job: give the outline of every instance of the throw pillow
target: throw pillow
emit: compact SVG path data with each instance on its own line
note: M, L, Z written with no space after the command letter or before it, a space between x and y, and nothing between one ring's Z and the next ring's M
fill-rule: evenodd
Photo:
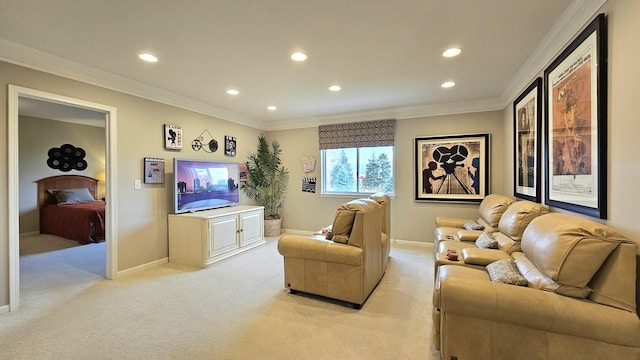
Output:
M493 238L490 233L484 232L478 237L478 238L475 243L477 248L492 249L497 249L498 247L498 241Z
M463 225L463 228L467 230L483 230L484 228L485 227L474 220L470 220Z
M56 197L58 204L73 204L78 203L91 202L95 201L95 200L87 188L72 188L74 189L50 190L48 191Z
M522 286L527 286L527 280L521 275L512 259L505 259L503 260L499 260L487 265L486 268L492 281L507 284Z
M342 243L347 243L350 235L355 217L355 212L350 210L338 209L335 216L331 232L327 234L327 239Z

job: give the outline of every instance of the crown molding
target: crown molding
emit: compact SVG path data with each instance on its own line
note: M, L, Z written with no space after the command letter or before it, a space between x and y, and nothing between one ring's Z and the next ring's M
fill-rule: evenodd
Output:
M501 110L505 109L519 93L537 77L559 52L565 47L608 0L574 0L561 15L498 98L490 98L454 103L443 103L410 107L381 109L295 119L264 121L212 106L182 95L81 64L44 52L5 40L0 38L0 60L131 95L255 128L260 130L269 131L314 127L325 124L362 121L387 118L404 119Z
M300 119L282 120L271 121L267 125L266 131L272 131L314 127L322 125L351 122L368 121L376 119L406 119L438 116L478 112L493 111L501 111L503 107L499 98L489 98L470 101L451 103L446 103L398 108L392 108L344 113L327 116L309 117Z
M101 70L19 44L2 39L0 39L0 60L17 65L63 77L157 102L236 123L260 129L265 126L264 122L239 114L203 103L182 95L123 77L112 73Z
M553 60L577 35L597 13L608 0L573 0L565 10L551 28L529 58L523 65L501 94L502 108L506 108L535 78L541 74L544 70Z

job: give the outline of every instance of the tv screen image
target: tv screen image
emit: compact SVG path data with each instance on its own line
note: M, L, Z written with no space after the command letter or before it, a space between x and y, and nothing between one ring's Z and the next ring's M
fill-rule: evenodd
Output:
M235 205L239 204L239 164L228 162L200 160L174 159L174 189L175 193L174 204L174 213L192 212Z

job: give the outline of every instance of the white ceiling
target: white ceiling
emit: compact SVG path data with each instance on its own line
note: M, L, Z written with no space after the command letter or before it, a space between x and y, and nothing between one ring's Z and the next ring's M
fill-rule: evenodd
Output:
M564 44L553 44L553 31L562 31L585 4L601 3L607 0L301 0L220 0L214 1L126 0L0 0L0 59L70 77L267 130L292 127L303 127L341 120L372 120L389 117L427 116L431 114L502 109L511 99L504 98L522 90L542 68L533 62L537 55L553 45L555 51ZM304 63L294 63L288 56L297 49L306 52L310 58ZM156 64L143 63L136 55L147 50L160 58ZM447 60L440 55L450 46L462 47L462 55ZM442 89L439 84L449 80L457 82L452 89ZM327 89L331 84L341 84L342 91L334 94ZM236 88L241 92L236 97L226 94L227 88ZM275 104L279 110L272 112L265 108Z

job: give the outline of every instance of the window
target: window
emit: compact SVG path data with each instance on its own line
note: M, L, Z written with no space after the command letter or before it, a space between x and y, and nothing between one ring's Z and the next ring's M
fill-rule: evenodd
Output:
M394 193L394 146L379 146L377 147L341 148L333 149L325 149L321 151L322 158L321 166L322 194L369 194L377 192Z

